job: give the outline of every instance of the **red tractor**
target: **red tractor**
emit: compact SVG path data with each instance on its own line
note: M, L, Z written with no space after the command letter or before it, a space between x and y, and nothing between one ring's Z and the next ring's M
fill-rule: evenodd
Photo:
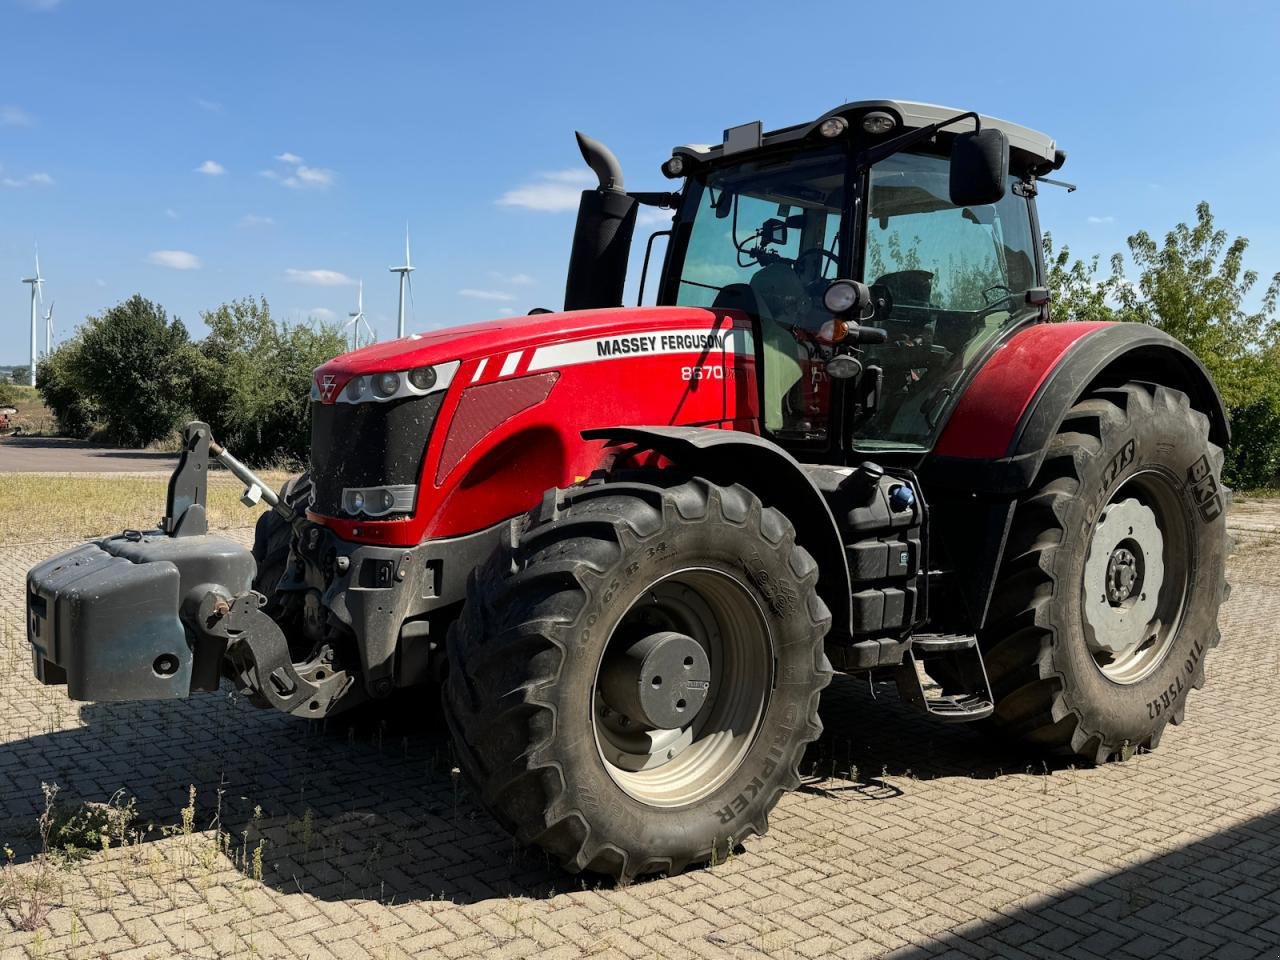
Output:
M1050 322L1035 204L1038 183L1066 159L1045 134L973 113L898 101L850 102L812 121L765 133L758 122L728 129L720 146L678 146L662 168L672 192L628 193L613 155L589 137L578 141L600 184L582 195L563 311L442 330L364 348L324 364L313 377L311 471L272 494L198 423L190 425L160 529L97 539L33 568L27 586L35 675L83 700L182 698L229 681L259 704L315 719L388 698L398 688L443 682L443 705L461 768L482 804L521 841L541 846L568 868L631 878L715 859L766 826L770 808L799 782L803 751L820 734L819 700L834 670L895 680L903 699L942 722L974 721L1045 752L1098 763L1154 747L1203 676L1226 586L1222 451L1230 432L1216 388L1192 353L1158 330L1135 324ZM207 534L203 503L210 455L268 501L252 552ZM620 307L638 205L672 210L652 307Z

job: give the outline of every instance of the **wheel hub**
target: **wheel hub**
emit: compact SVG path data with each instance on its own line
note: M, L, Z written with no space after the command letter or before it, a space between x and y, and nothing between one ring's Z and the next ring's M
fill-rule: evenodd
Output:
M1108 599L1112 606L1117 606L1130 598L1140 587L1139 556L1122 544L1113 551L1107 565L1106 580Z
M710 662L705 649L690 636L670 630L656 632L643 637L622 651L609 657L602 666L600 680L601 689L606 705L633 721L650 729L669 729L683 727L698 713L707 698L711 675Z
M1138 499L1128 498L1109 505L1102 514L1094 530L1084 570L1084 608L1087 642L1094 652L1106 655L1114 662L1137 652L1150 638L1164 576L1164 539L1154 511Z

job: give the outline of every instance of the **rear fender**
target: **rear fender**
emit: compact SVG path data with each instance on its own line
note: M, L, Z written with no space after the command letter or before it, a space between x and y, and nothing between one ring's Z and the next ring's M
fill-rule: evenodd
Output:
M1071 406L1089 390L1137 379L1183 390L1195 408L1210 417L1210 440L1223 447L1230 439L1229 422L1218 391L1199 359L1177 340L1156 328L1136 323L1079 322L1037 324L1017 332L994 353L970 383L957 404L925 465L925 476L938 485L983 494L1017 494L1029 488L1043 460L1049 444Z
M1211 442L1224 447L1231 439L1228 418L1216 386L1197 357L1173 337L1145 324L1083 322L1038 324L1019 331L998 349L970 382L920 473L933 507L933 530L951 558L974 629L982 627L1018 496L1032 486L1052 440L1071 407L1091 389L1144 380L1186 392L1193 407L1209 417Z
M587 430L582 435L585 439L634 444L642 450L653 451L683 469L722 485L741 484L758 496L765 505L775 507L786 515L796 529L796 541L812 555L819 567L818 592L833 614L831 637L848 636L851 617L851 593L848 563L835 520L827 503L802 466L790 454L769 440L744 432L694 427L618 427Z

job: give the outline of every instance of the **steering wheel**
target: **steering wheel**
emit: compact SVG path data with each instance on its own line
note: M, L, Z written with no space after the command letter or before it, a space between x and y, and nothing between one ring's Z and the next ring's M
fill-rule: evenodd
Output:
M793 267L799 275L802 271L801 265L809 258L815 257L825 258L820 263L816 274L820 277L827 259L838 265L838 255L822 247L812 247L800 253L793 262Z

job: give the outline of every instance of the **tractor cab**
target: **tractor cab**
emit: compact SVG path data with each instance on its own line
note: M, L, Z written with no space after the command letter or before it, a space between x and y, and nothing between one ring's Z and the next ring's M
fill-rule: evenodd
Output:
M851 461L857 452L929 451L965 382L1012 327L1041 318L1047 303L1034 208L1035 178L1060 166L1065 158L1048 136L1000 120L924 104L881 101L846 104L810 123L763 134L759 122L728 129L719 146L677 146L662 172L684 182L679 194L632 194L641 202L668 202L676 208L657 298L659 304L741 309L755 319L760 370L760 431L805 461ZM823 298L834 279L863 283L869 296L853 316L835 317ZM850 326L870 328L860 339L850 336Z

